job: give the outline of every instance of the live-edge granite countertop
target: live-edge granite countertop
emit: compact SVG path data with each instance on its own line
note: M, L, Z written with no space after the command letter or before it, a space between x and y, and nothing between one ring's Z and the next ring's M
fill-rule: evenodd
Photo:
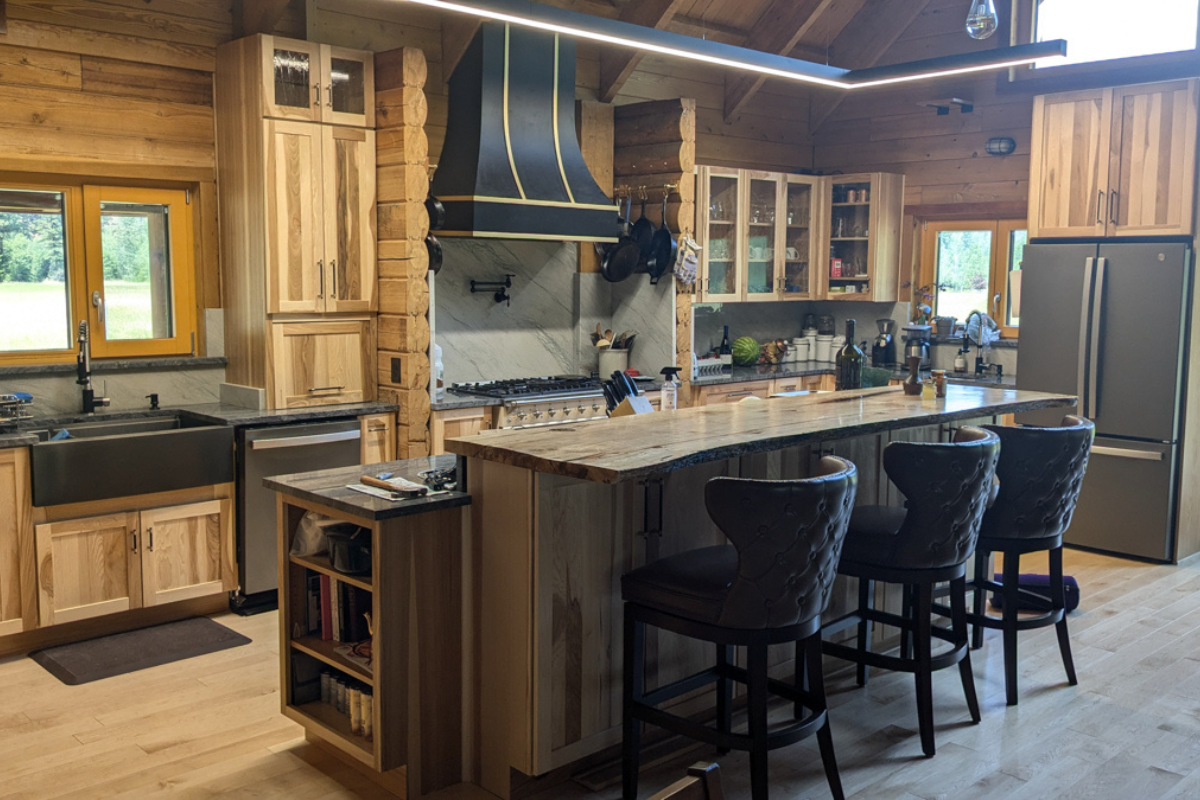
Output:
M979 386L951 385L945 398L927 400L902 394L901 386L895 386L682 409L592 422L523 429L485 431L470 437L448 439L445 448L456 454L550 474L611 484L713 461L778 450L812 441L857 437L892 430L1053 407L1076 406L1075 396Z
M471 496L465 492L455 491L428 497L394 501L386 500L347 488L348 484L357 484L363 474L377 475L386 471L420 484L419 473L424 470L453 468L458 461L452 454L429 457L277 476L264 479L264 486L285 495L363 519L377 521L413 515L435 510L464 506L471 504Z

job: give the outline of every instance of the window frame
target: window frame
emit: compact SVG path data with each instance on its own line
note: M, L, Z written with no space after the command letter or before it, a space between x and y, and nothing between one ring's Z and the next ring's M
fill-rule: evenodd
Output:
M1019 339L1019 326L1006 325L1007 314L999 315L996 308L1008 309L1009 283L1007 276L1010 234L1015 230L1027 230L1027 222L1023 219L929 220L922 221L919 279L919 286L934 286L936 278L937 235L942 232L990 230L992 234L992 244L990 256L988 288L989 308L983 310L990 314L1000 327L1001 339ZM937 315L937 290L932 291L934 315Z
M1016 86L1028 85L1031 90L1041 93L1114 85L1127 85L1191 77L1200 75L1200 18L1198 18L1197 45L1191 50L1155 54L1039 68L1029 64L1008 68L1007 79L1001 81ZM1029 44L1034 42L1038 0L1011 0L1010 45Z
M196 187L166 188L126 183L103 184L88 180L69 180L52 176L0 173L0 186L20 190L51 191L63 194L68 316L71 334L69 347L59 350L0 351L0 366L67 363L75 360L77 351L75 331L79 320L87 318L91 331L90 354L95 359L192 355L196 353L198 334L196 252ZM172 271L172 315L175 322L175 335L169 339L126 340L106 341L99 317L99 310L89 302L92 292L97 289L103 295L103 261L100 246L100 204L102 200L167 204L172 206L170 236Z

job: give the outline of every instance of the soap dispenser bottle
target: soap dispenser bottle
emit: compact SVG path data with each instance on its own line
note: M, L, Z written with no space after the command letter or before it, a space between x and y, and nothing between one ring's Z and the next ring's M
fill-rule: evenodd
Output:
M677 409L678 387L677 376L680 371L679 367L670 366L662 369L660 374L664 375L664 380L661 391L660 411L672 411Z

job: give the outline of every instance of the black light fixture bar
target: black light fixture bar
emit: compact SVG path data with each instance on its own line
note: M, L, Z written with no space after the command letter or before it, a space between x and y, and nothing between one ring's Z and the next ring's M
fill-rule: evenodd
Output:
M397 0L516 25L550 31L573 37L765 75L771 77L842 89L864 88L1018 65L1049 57L1065 55L1066 42L1062 40L1002 48L863 70L848 70L634 24L522 0Z

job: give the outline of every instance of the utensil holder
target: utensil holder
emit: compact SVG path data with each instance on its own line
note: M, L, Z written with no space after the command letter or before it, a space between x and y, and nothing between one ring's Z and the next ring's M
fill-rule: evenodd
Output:
M607 376L616 371L624 372L628 368L629 350L617 350L611 349L602 350L599 354L599 364L598 371L600 376Z

